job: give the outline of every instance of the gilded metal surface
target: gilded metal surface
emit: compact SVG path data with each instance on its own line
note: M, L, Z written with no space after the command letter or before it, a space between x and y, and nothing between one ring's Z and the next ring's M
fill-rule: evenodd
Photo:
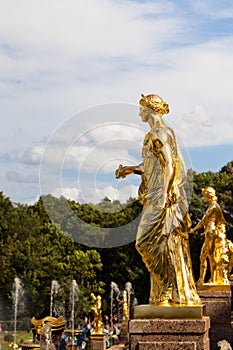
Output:
M102 311L102 305L101 296L99 295L97 295L97 297L92 293L91 292L91 297L95 302L91 308L94 314L94 322L93 326L94 330L94 334L102 334L103 332Z
M66 321L63 316L61 316L57 318L55 318L51 316L48 316L42 319L37 320L35 319L31 319L31 322L38 331L38 333L40 333L40 329L48 322L50 322L50 323L53 329L54 328L59 329L64 327L66 322Z
M154 94L146 96L145 97L142 93L141 96L140 105L150 109L157 113L157 114L161 116L169 113L169 105L165 102L164 102L160 96Z
M140 254L151 276L150 304L162 304L165 300L172 305L176 303L186 305L200 304L200 300L196 290L192 272L192 266L190 256L188 236L188 230L191 224L184 187L186 176L185 168L174 131L163 122L161 114L168 113L168 107L158 95L141 96L140 104L140 115L143 122L147 122L152 129L145 135L142 150L143 163L137 166L120 166L116 172L117 178L126 176L132 173L141 175L142 182L139 188L139 197L143 205L143 211L136 238L136 248ZM160 107L157 111L158 102Z
M126 290L124 290L123 293L122 307L123 309L123 316L124 320L128 320L129 318L128 302L128 294Z
M231 289L230 284L222 285L216 285L205 283L206 284L199 285L198 284L197 289L200 293L200 291L207 292L229 292Z
M47 324L50 324L51 328L52 336L52 340L53 342L57 341L60 337L65 328L66 321L64 317L62 316L61 316L57 318L50 316L45 317L45 318L37 320L33 318L31 321L32 325L33 325L32 329L33 337L33 342L40 340L40 335L41 337L43 327Z
M64 329L66 322L66 321L63 316L61 316L57 318L51 316L47 316L39 320L37 320L33 318L31 319L31 323L32 323L34 327L32 328L36 330L36 333L40 334L41 332L41 328L48 322L50 322L52 329L60 330L64 330Z
M15 343L9 343L8 346L8 348L11 348L15 350L18 350L19 346Z
M176 305L169 304L165 305L139 305L134 307L134 318L137 319L153 319L157 318L168 319L177 319L198 318L202 318L203 314L203 306L201 305L190 305L192 306L186 305Z
M203 233L205 237L204 243L202 247L200 258L200 277L197 284L203 286L207 268L207 259L209 260L210 270L210 278L208 282L209 284L218 285L229 285L230 260L231 250L230 248L232 243L226 239L225 220L220 206L217 202L215 191L212 187L207 187L201 190L205 202L209 203L207 211L201 220L189 233L193 233L203 228L205 229Z

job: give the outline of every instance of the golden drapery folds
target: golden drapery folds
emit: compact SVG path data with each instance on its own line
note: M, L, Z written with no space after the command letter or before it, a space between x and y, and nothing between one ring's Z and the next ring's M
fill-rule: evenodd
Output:
M191 223L188 212L188 207L184 190L185 172L183 164L174 133L170 128L165 126L154 128L146 135L142 149L145 183L146 199L143 210L136 241L136 248L141 255L151 275L151 282L150 303L154 304L166 301L182 304L199 303L199 298L197 294L192 272L192 267L189 249L188 232Z

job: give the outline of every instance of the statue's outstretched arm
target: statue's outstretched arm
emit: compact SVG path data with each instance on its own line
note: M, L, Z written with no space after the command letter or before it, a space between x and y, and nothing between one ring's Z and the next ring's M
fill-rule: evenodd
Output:
M140 175L143 174L144 170L143 168L143 164L142 164L135 166L122 166L121 163L115 173L116 174L116 178L124 178L128 175L133 173L136 174Z

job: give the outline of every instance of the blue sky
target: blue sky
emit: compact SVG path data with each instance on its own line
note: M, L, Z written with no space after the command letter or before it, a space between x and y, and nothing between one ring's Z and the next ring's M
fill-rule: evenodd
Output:
M106 196L125 200L130 195L136 195L138 182L135 178L117 182L113 175L117 164L135 163L141 160L141 143L147 127L141 123L138 114L138 102L141 93L158 93L169 103L171 112L166 118L182 141L188 157L187 165L199 172L210 170L217 171L229 161L233 160L232 86L233 30L232 24L233 12L233 1L185 1L85 0L56 0L41 1L21 0L20 4L15 0L1 2L0 41L0 68L1 138L0 160L1 166L1 191L15 202L34 202L41 193L51 193L58 196L62 194L76 200L97 201Z

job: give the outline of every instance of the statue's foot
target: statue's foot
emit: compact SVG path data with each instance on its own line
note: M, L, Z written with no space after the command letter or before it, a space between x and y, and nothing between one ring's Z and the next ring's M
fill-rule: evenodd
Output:
M214 279L210 279L208 282L208 284L214 285L218 284L216 280Z
M151 304L155 304L157 305L161 304L165 305L163 304L169 304L167 303L171 302L170 294L169 293L165 293L159 296L160 297L156 296L158 297L151 296L149 300L150 305Z
M154 304L159 304L159 302L158 298L152 297L150 297L149 300L149 304L156 305Z
M165 298L159 297L161 298L150 298L149 300L149 304L156 305L157 305L164 304L162 305L169 303L170 299L169 298Z
M196 283L197 286L202 286L204 283L205 282L201 279L199 279Z

